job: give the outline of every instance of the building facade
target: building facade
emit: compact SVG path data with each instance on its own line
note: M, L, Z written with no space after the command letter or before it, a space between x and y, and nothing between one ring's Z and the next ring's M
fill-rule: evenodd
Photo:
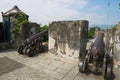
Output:
M4 40L8 42L11 42L9 41L13 40L13 36L11 35L13 35L13 31L16 26L18 23L18 14L21 14L25 16L28 21L29 16L22 11L16 6L13 7L13 8L4 13L5 12L2 12L3 22L4 36Z

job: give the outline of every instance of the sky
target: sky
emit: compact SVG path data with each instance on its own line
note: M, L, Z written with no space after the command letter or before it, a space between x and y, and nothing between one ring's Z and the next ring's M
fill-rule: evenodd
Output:
M29 15L29 21L33 22L37 22L39 24L46 25L44 24L49 24L54 21L72 20L88 20L90 25L95 24L117 24L120 20L120 7L118 5L120 2L120 0L2 0L0 3L0 12L5 12L11 9L16 5L24 12ZM2 16L0 13L0 21L2 21ZM109 2L109 7L108 5Z

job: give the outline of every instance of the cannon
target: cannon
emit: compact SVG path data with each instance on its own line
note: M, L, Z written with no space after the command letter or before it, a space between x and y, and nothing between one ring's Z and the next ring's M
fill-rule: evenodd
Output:
M86 53L82 53L81 55L86 55L81 57L80 56L78 67L79 65L79 71L83 73L86 72L87 68L88 69L92 72L94 73L101 72L103 74L104 78L104 80L110 80L112 72L113 66L113 58L110 53L111 50L110 49L106 49L107 46L105 45L104 40L104 33L100 32L99 32L95 39L95 40L91 45L89 49L90 50L86 50Z
M43 36L45 36L47 32L47 30L46 30L44 31L43 31L34 35L29 38L28 38L19 46L17 50L19 54L24 54L29 56L30 57L34 56L42 50L42 48L43 44L42 46Z

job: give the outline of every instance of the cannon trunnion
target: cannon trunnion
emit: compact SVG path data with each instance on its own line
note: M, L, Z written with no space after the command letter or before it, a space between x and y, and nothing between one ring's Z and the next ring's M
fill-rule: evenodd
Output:
M37 34L36 34L31 37L26 39L18 48L18 50L17 50L19 54L24 54L29 56L30 57L34 56L38 53L43 50L43 44L42 46L43 37L47 32L47 30L41 32Z
M99 32L98 35L97 35L95 40L91 45L89 49L89 50L86 51L86 53L82 53L83 55L85 54L85 56L80 57L79 62L79 71L82 72L86 72L87 68L88 69L92 72L94 73L101 72L103 75L105 80L110 80L112 72L113 66L113 58L110 54L110 50L106 49L106 47L104 43L104 39L102 38L104 38L104 34L101 32Z

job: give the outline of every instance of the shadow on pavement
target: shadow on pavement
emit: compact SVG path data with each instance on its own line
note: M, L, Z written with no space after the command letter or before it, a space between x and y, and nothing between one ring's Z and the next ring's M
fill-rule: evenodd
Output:
M0 76L13 71L19 68L22 68L24 65L20 63L8 58L9 57L4 57L0 58Z
M92 72L87 68L86 72L84 73L87 75L94 74L96 76L100 76L104 77L102 74L102 72ZM111 80L115 80L116 77L114 72L113 71L110 79Z

